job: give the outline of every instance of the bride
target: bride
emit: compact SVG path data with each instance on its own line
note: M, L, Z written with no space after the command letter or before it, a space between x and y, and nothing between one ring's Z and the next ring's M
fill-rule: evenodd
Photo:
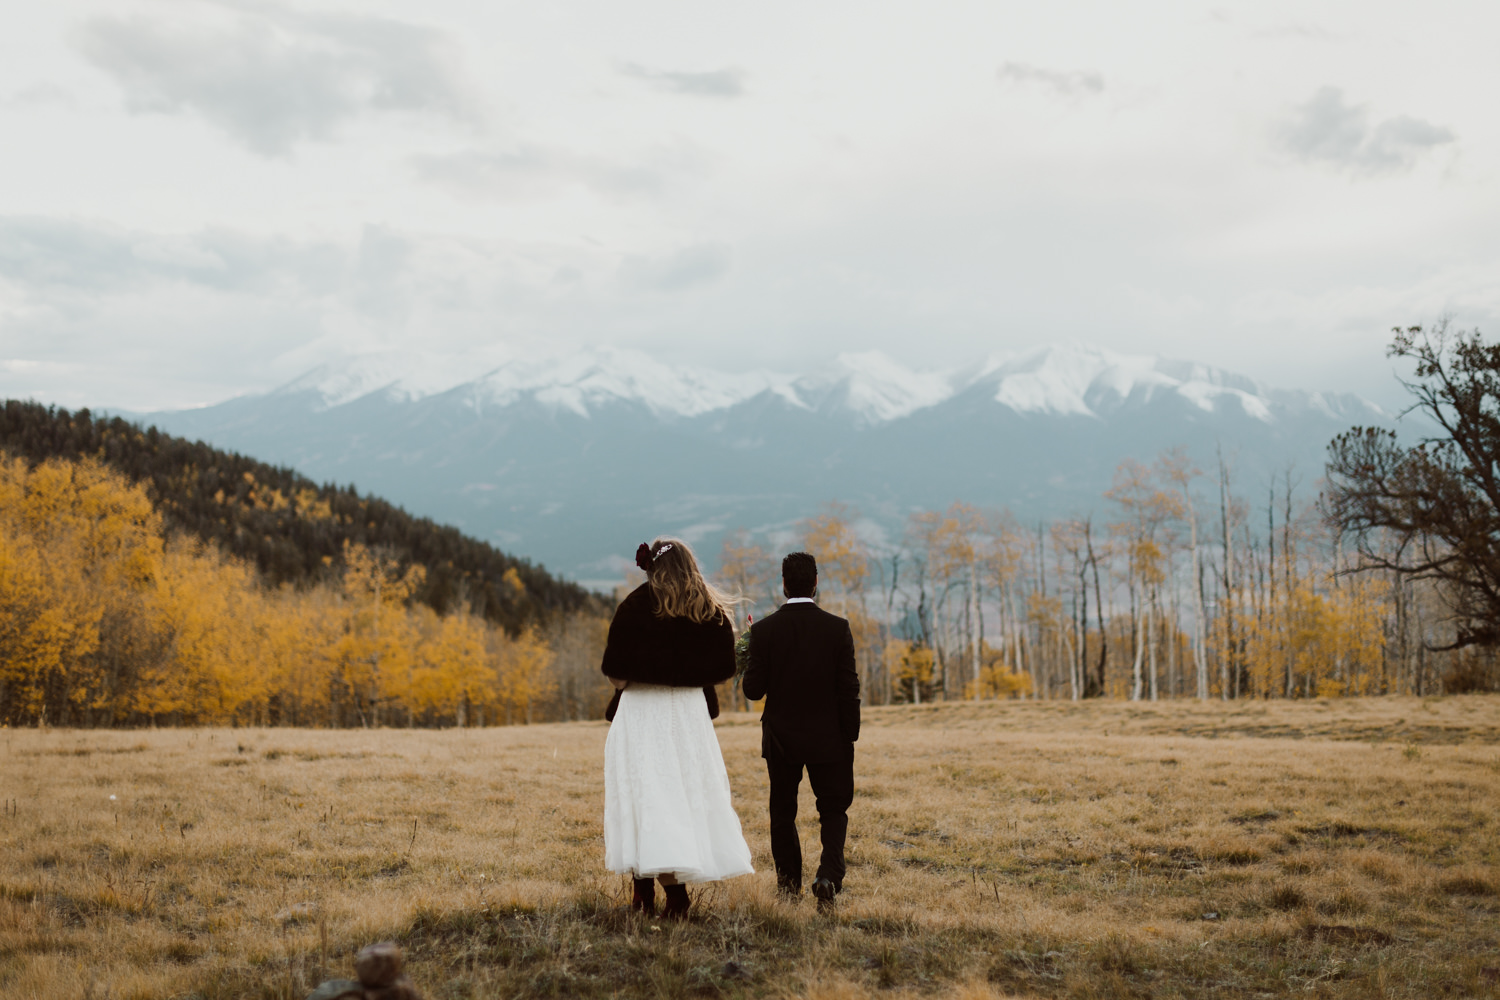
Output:
M605 747L605 857L607 869L634 877L633 909L655 915L654 879L660 879L666 895L665 917L684 918L690 905L686 885L752 873L751 855L732 804L728 777L711 719L719 713L713 685L734 675L734 642L729 601L705 580L690 549L682 540L668 538L638 547L636 560L649 579L621 602L610 625L602 669L617 690L606 717L612 720Z

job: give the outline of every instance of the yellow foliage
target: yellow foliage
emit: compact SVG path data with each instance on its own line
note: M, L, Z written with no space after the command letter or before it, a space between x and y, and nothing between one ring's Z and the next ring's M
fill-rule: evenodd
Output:
M332 520L333 516L330 503L326 500L319 499L317 492L309 488L303 488L294 499L294 505L299 517L311 521Z
M719 576L720 583L728 593L753 605L772 599L779 590L777 571L770 554L762 545L750 543L744 531L727 533L722 542Z
M93 718L100 711L112 708L114 678L104 645L103 623L128 617L159 573L162 551L160 520L145 493L99 463L51 461L30 469L19 459L0 460L0 679L20 716L49 722L48 707Z
M921 700L921 691L931 685L934 679L936 661L933 649L901 639L892 639L884 646L883 655L886 670L898 689L906 690L911 694L912 700Z
M148 621L163 651L143 676L132 707L151 717L172 713L204 714L214 718L232 717L242 706L267 697L266 677L260 662L261 635L255 626L264 613L253 575L245 565L205 552L199 545L183 542L170 547L146 604Z
M358 544L345 546L342 574L330 585L303 590L265 588L252 567L193 540L165 541L162 522L145 491L97 462L48 462L31 469L19 459L0 459L0 718L14 722L103 724L132 720L316 724L454 721L461 725L504 717L528 721L553 691L552 650L534 627L514 639L467 612L441 617L411 600L424 582L425 571ZM247 477L243 488L261 506L292 502ZM319 509L316 496L307 490L295 499L299 509ZM525 589L514 567L501 580L516 594Z
M494 641L499 647L499 673L497 689L498 700L508 722L518 719L530 723L534 706L552 692L555 682L549 671L554 654L535 628L530 626L514 639L505 638L503 634L495 636Z
M802 522L803 545L806 551L814 556L818 563L820 591L833 597L835 593L846 597L862 593L868 573L868 551L852 527L853 512L842 504L829 504L824 513Z
M1013 666L1005 661L1003 652L992 647L987 642L982 645L982 662L978 681L969 681L965 687L965 698L1008 698L1028 694L1032 691L1032 679L1027 674L1015 670Z
M1246 664L1261 692L1325 696L1379 693L1383 637L1380 600L1372 580L1349 577L1319 592L1309 580L1299 580L1271 613L1247 622Z
M506 569L501 578L502 582L512 595L519 597L525 593L525 585L515 567L511 566Z
M460 726L467 725L473 708L494 704L496 694L496 672L485 642L487 629L483 622L466 614L453 614L441 621L434 636L422 645L416 670L406 699L409 706L415 710L435 712L444 716L452 715Z

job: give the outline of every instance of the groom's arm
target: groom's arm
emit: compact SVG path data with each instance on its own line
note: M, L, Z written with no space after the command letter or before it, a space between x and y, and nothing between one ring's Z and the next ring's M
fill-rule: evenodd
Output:
M852 743L858 740L860 725L860 683L857 670L852 632L846 621L839 645L839 659L835 678L839 725L842 736Z

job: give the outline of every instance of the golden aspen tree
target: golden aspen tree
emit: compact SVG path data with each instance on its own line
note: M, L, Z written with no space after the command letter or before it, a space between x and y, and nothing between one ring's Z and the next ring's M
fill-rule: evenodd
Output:
M1000 649L1005 660L1015 670L1028 671L1029 665L1026 655L1024 619L1017 602L1017 580L1020 572L1025 544L1011 516L1007 513L992 516L988 521L986 542L980 557L982 572L987 575L995 591L1000 631ZM1032 691L1032 683L1028 680L1026 692Z
M1378 582L1370 577L1345 578L1327 599L1326 624L1329 634L1325 642L1327 654L1332 656L1330 675L1321 682L1319 693L1325 696L1347 695L1353 696L1383 693L1378 686L1384 636L1381 607L1377 594Z
M170 665L141 690L137 707L148 714L179 712L194 718L220 722L237 719L254 722L264 717L266 704L272 693L271 676L265 667L269 643L265 602L250 567L185 539L169 546L149 602Z
M870 551L853 526L858 513L844 504L831 503L819 515L801 522L802 548L814 556L818 565L818 592L820 603L850 620L855 646L862 691L871 691L871 665L880 658L882 629L869 613L866 586L870 573Z
M48 692L67 684L71 669L98 649L102 604L87 600L72 580L57 578L60 567L66 575L70 567L61 567L28 535L14 530L13 525L0 523L0 691L4 696L9 719L48 722ZM0 511L14 510L0 502Z
M1193 618L1192 649L1195 671L1195 694L1201 700L1206 700L1209 696L1206 650L1205 611L1202 596L1202 572L1198 516L1192 485L1202 473L1191 460L1183 448L1175 448L1164 453L1156 461L1156 471L1159 478L1174 485L1181 497L1189 533L1190 575L1188 583L1193 602Z
M886 643L883 652L887 672L898 692L905 695L912 704L922 704L924 690L930 690L934 682L935 659L931 648L900 639L893 639Z
M28 596L34 613L27 624L24 614L4 630L17 634L20 678L17 704L25 717L41 722L86 723L99 718L113 721L115 694L128 680L120 676L121 658L111 639L131 633L140 593L158 572L161 549L160 520L144 491L96 461L68 462L54 459L30 469L20 460L0 461L0 508L19 557L16 570L35 558L41 562L18 593Z
M842 606L861 597L869 571L869 552L852 525L857 513L844 504L833 503L826 505L823 513L801 522L803 548L815 557L818 565L820 594Z
M972 684L976 691L968 696L976 698L1008 698L1030 693L1032 686L1031 677L1016 670L1007 660L1004 650L995 648L985 643L982 650L982 663L980 675Z
M268 724L308 725L327 718L332 664L329 654L340 633L340 610L337 599L325 586L299 592L288 587L266 594L262 612L263 643L261 656L271 693L267 700Z
M946 512L917 511L909 517L906 537L918 569L918 622L923 641L932 648L939 676L937 682L945 698L954 685L963 691L965 679L950 669L950 659L962 649L971 653L966 664L971 682L979 664L961 626L967 617L972 635L977 639L980 631L978 609L971 606L971 599L979 596L978 562L980 554L978 541L983 521L974 507L956 503Z
M486 644L486 626L468 613L455 613L443 618L437 625L436 633L421 648L416 678L410 693L410 707L431 710L452 718L458 727L474 724L476 712L497 702L499 679Z
M726 534L722 541L718 581L729 593L746 601L750 606L747 610L754 612L764 605L773 605L775 597L779 592L779 569L768 550L759 544L751 542L746 531L738 530ZM742 621L736 627L744 626Z
M499 671L498 700L508 724L518 717L528 725L532 720L533 708L552 693L554 680L549 671L554 655L535 627L529 627L513 639L498 633L494 638L499 647L498 654Z
M980 560L983 519L975 507L955 502L937 521L929 540L927 553L932 578L943 583L937 608L950 611L944 618L951 621L951 626L943 631L951 634L957 645L962 645L967 653L969 675L963 686L979 697L978 679L981 668L982 615L978 565ZM947 597L956 590L963 598L955 609ZM968 627L960 632L960 620L966 620Z
M345 602L345 633L335 653L340 675L362 725L381 725L381 709L389 697L385 688L392 678L402 678L411 666L413 626L404 605L425 579L425 568L412 564L403 571L395 559L361 545L345 544L342 586Z
M1126 518L1112 528L1124 540L1129 586L1133 608L1132 636L1133 648L1130 699L1139 701L1148 686L1150 701L1158 699L1158 676L1156 654L1157 619L1160 613L1160 589L1167 579L1169 555L1166 540L1171 524L1181 519L1186 511L1182 498L1160 485L1160 468L1154 470L1128 459L1117 468L1112 488L1104 496L1120 505ZM1143 669L1149 659L1149 678L1143 684Z
M574 613L550 623L546 637L548 647L554 654L550 671L556 686L552 703L555 709L550 718L569 721L601 718L614 690L599 669L607 639L608 621L594 614Z

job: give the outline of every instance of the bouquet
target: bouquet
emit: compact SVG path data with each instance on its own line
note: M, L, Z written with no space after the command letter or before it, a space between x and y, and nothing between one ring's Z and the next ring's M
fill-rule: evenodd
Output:
M733 680L734 689L738 690L750 662L750 643L751 635L750 626L753 622L753 617L746 615L746 625L735 639L734 650L736 670Z

